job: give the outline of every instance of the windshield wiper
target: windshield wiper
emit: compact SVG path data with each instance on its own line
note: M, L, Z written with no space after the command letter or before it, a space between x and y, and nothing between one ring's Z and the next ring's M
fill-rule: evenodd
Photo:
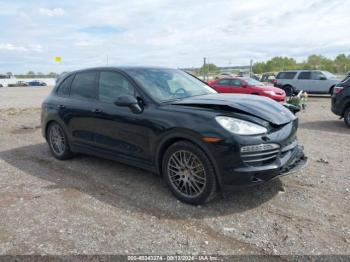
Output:
M161 103L165 103L172 102L184 99L182 98L172 98L174 99L170 99L161 101Z

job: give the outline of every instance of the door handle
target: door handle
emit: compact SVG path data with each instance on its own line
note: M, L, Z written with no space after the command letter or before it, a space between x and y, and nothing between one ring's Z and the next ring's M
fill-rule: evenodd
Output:
M66 107L63 105L57 105L57 108L60 109L64 109Z
M104 112L100 109L93 109L92 112L95 113L101 113Z

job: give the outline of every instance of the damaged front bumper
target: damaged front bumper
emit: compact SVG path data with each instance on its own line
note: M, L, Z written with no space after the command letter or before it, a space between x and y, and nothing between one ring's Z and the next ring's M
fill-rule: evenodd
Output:
M251 166L247 165L243 167L235 168L232 172L232 176L233 180L225 182L225 188L228 188L238 186L246 186L253 185L265 182L279 177L298 172L307 166L308 160L303 151L303 146L299 145L296 140L294 147L290 146L286 147L287 150L282 149L278 154L277 159L269 164L265 165L255 166Z

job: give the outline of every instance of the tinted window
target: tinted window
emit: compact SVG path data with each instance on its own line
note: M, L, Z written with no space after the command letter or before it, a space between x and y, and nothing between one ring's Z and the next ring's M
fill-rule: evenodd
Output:
M311 79L311 72L300 72L299 77L298 75L298 79Z
M277 76L276 78L279 79L293 79L295 77L296 73L297 72L280 72Z
M119 95L133 95L134 93L134 88L130 83L124 76L119 73L110 71L100 72L99 85L99 100L104 102L113 103Z
M73 78L73 75L72 75L68 77L60 84L60 86L58 88L57 94L60 95L64 96L68 96L69 95L70 87L71 82Z
M91 99L95 97L95 86L96 74L98 73L91 71L87 72L83 72L79 73L76 74L71 86L71 90L70 95L72 96Z
M230 85L230 79L223 79L219 80L218 84L221 85Z
M350 75L349 75L345 77L337 86L350 86Z
M315 80L320 80L322 76L324 79L325 77L325 76L322 72L318 71L314 72L312 72L312 79Z
M237 79L232 79L231 82L231 86L241 86L241 81Z

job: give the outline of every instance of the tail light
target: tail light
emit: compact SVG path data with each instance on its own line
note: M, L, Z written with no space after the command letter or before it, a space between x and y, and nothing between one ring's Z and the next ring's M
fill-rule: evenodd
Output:
M334 94L338 94L342 92L344 88L345 87L337 86L334 88Z

